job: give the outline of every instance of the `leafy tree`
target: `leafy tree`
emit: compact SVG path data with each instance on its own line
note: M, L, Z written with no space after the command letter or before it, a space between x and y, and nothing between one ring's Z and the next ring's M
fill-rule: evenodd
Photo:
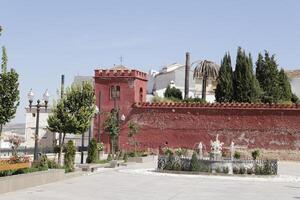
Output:
M16 116L15 115L17 108L19 104L19 91L18 87L19 87L18 79L19 75L18 74L14 69L10 69L10 71L7 70L7 63L8 61L6 51L6 49L3 45L2 50L2 61L1 65L0 82L0 137L1 139L3 126ZM0 26L0 35L1 33L2 28ZM1 145L0 148L1 150Z
M169 84L164 93L164 97L167 98L171 98L172 100L172 98L180 100L182 100L182 94L181 90L174 87L171 87Z
M111 149L112 155L112 159L114 159L116 143L116 139L118 138L120 130L119 128L118 119L118 110L114 109L112 109L112 111L108 113L107 112L107 117L104 123L104 127L107 132L109 133L110 139Z
M98 159L98 154L97 143L95 138L93 138L90 142L88 148L88 156L86 160L87 163L96 163L96 162Z
M66 133L82 134L87 131L90 125L92 117L95 111L95 99L93 87L90 82L83 82L82 84L74 85L67 89L65 96L57 103L53 110L53 114L49 116L48 121L48 129L53 132L63 133L63 137L61 139L60 144L59 163L61 163L60 159Z
M73 133L78 134L82 134L87 131L90 126L92 118L95 113L95 98L93 86L91 82L82 82L82 84L76 84L71 86L71 88L67 88L65 106L67 107L67 111L71 114L74 119L74 124L73 122L72 127Z
M229 53L226 53L224 57L221 62L221 66L219 72L217 80L217 85L215 93L217 103L218 102L231 102L233 99L233 72L231 64L231 58Z
M207 81L209 78L212 79L216 79L218 76L219 66L215 63L211 61L205 60L197 62L196 61L196 66L194 70L193 78L202 79L202 98L205 102L206 100L206 93Z
M239 102L254 102L259 101L260 95L260 88L258 82L256 78L253 74L253 70L252 61L251 55L247 56L244 50L242 50L240 46L237 51L236 66L234 74L234 101Z
M280 100L280 96L279 75L277 67L279 67L278 66L276 62L275 57L274 55L270 56L268 52L266 50L265 53L264 57L260 54L258 55L258 59L256 63L256 77L259 82L261 88L263 93L262 94L262 101L266 103L278 102Z
M291 86L288 78L283 69L281 69L278 76L279 82L280 98L281 101L291 101L292 99L292 95Z
M55 133L59 133L63 135L60 139L59 137L59 142L58 163L61 164L61 157L64 143L66 134L69 133L73 133L74 129L73 128L75 121L75 119L71 112L70 114L69 109L65 106L67 99L65 98L59 100L57 104L53 106L52 114L50 115L49 116L47 120L48 126L47 128L52 132Z
M131 120L128 124L129 132L128 131L128 136L130 139L131 140L130 143L133 144L134 148L134 154L136 157L137 153L137 147L138 143L136 139L136 135L139 131L140 128L138 124L132 121Z
M65 168L66 172L70 172L74 171L75 168L74 167L75 159L76 149L72 140L69 140L66 146L65 151L64 160Z

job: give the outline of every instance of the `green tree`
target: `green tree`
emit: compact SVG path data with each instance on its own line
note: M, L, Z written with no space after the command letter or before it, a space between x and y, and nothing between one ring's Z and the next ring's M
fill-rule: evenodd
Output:
M258 59L256 63L256 77L259 82L260 86L262 90L262 96L261 100L265 103L279 102L280 98L280 92L279 79L278 66L276 62L275 57L274 55L270 56L268 52L266 50L265 53L264 57L260 54L258 55Z
M65 133L83 134L87 131L90 126L91 121L92 117L95 112L95 99L93 87L90 82L83 82L82 84L72 85L71 88L67 88L65 96L58 102L56 106L54 106L53 114L49 116L48 121L48 129L53 132L63 133L63 136L60 142L60 149L59 158L64 144Z
M112 159L114 159L115 155L115 148L117 144L116 145L116 141L119 135L120 131L118 121L118 110L114 109L111 112L107 113L107 115L106 119L104 123L104 127L107 132L109 133L111 148Z
M166 89L164 93L164 97L167 98L182 100L182 94L181 90L174 87L171 87L169 84L168 87Z
M131 120L128 124L129 131L128 134L129 139L130 137L130 142L134 147L134 154L136 157L137 153L137 147L138 143L136 139L136 134L138 134L140 128L138 124L132 121Z
M278 76L279 82L280 98L281 101L291 101L292 99L292 94L290 82L288 78L283 69L281 69L279 73L279 78Z
M93 138L90 142L88 148L88 156L86 160L87 163L96 163L96 162L98 159L98 154L97 143L95 138Z
M72 133L74 132L74 128L75 118L65 105L67 100L68 99L64 98L58 101L53 107L52 114L48 117L47 121L48 125L47 127L50 131L54 133L58 133L62 134L62 137L58 139L60 140L59 145L58 162L61 166L61 157L63 149L66 134L68 133Z
M18 80L19 76L18 73L13 69L7 70L7 60L8 62L6 51L6 49L3 45L2 50L2 61L1 65L0 82L0 137L1 139L3 126L16 116L15 115L17 108L19 104L19 88L18 90L19 84ZM0 148L1 150L1 145Z
M215 93L216 101L219 102L231 102L233 98L233 72L231 64L231 58L229 53L226 53L221 62L221 66L219 72L217 80L217 84Z
M256 78L253 74L253 70L252 61L251 55L247 56L244 50L242 50L240 46L237 51L236 66L234 74L234 101L239 102L254 102L259 101L260 95L260 88L258 82Z
M213 80L217 79L218 76L219 66L215 63L211 61L205 60L197 62L196 61L196 66L194 70L193 78L202 79L202 98L205 102L206 100L206 94L207 80L209 79L213 79Z
M65 168L66 172L73 172L75 168L74 167L75 159L76 149L72 140L69 140L66 146L65 151L64 160Z

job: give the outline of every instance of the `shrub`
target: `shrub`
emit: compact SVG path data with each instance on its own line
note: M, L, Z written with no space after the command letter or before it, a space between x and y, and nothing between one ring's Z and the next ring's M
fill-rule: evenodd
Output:
M38 168L40 170L47 170L48 168L48 159L46 155L44 154L40 156L38 160L33 162L32 164L32 168Z
M47 162L49 170L50 169L57 169L61 168L59 164L54 161L56 160L52 160L48 159Z
M97 143L94 137L90 142L88 148L88 155L86 161L88 163L95 163L98 159L98 150Z
M233 167L233 174L238 174L239 173L239 169L237 167Z
M251 154L253 159L254 160L255 160L259 157L260 153L260 151L258 150L254 150L254 152L253 150Z
M239 174L245 174L246 172L246 168L244 167L240 167L239 172Z
M107 161L111 161L112 159L112 155L110 154L108 154L107 159Z
M203 99L198 97L194 97L196 98L192 98L184 99L183 102L188 103L199 103L203 104L207 102Z
M164 153L164 155L169 156L169 155L173 155L173 151L171 149L167 147L168 148L165 148L163 149Z
M75 159L76 149L72 140L69 140L66 146L65 151L64 160L65 168L66 172L73 172L75 168L74 167L74 163Z
M247 168L246 172L249 176L250 175L254 173L252 169L251 168Z
M236 159L240 159L241 155L239 152L235 152L234 155L235 160Z
M174 158L173 154L169 154L165 165L164 168L166 170L173 170L173 166L175 158Z
M183 154L183 152L181 148L177 148L176 150L175 148L175 154L179 157L181 157Z
M196 152L194 152L192 156L190 165L191 171L199 171L200 169L200 167L199 160L198 160Z
M227 167L223 167L223 170L222 171L224 174L228 174L229 172L229 168Z
M172 87L169 85L168 85L164 93L164 97L167 98L174 98L180 100L182 99L182 94L181 90L174 87Z
M215 169L216 173L221 173L222 171L220 167L218 167Z
M124 162L127 162L128 160L128 154L126 153L125 152L123 158Z

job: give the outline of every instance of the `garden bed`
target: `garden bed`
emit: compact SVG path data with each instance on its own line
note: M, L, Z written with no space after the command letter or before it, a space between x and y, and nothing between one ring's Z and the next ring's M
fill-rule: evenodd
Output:
M168 156L160 156L158 159L158 164L157 169L161 171L166 170L171 171L202 172L214 174L216 173L231 174L241 174L241 175L245 174L252 175L252 174L259 175L277 175L277 169L278 167L277 160L224 160L199 159L193 158L186 158L170 155Z
M2 171L11 170L15 170L28 168L30 167L30 163L29 162L17 163L13 163L13 164L6 162L1 162L0 167L0 172Z

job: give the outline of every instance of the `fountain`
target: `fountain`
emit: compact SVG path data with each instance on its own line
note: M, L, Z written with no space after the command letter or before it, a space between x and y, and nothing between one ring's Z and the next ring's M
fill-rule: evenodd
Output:
M222 147L224 143L219 141L218 136L218 135L217 133L216 140L214 141L209 142L211 143L211 147L210 158L212 160L221 160L222 156Z

